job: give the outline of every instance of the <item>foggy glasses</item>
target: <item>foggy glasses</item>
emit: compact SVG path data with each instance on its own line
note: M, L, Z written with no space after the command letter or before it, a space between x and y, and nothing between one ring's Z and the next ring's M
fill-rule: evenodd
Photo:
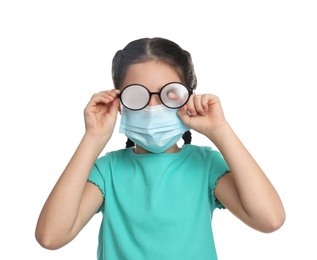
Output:
M169 108L176 109L181 107L186 104L190 96L194 91L190 90L182 84L177 82L171 82L162 87L159 92L150 92L145 86L138 84L132 84L125 87L118 96L122 104L127 108L131 110L140 110L146 107L150 101L152 95L157 94L159 97L162 104Z

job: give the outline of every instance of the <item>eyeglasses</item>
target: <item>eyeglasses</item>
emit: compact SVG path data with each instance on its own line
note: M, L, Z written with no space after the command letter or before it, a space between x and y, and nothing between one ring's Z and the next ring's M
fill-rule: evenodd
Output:
M118 96L122 104L127 108L131 110L140 110L146 107L150 101L152 95L157 94L159 97L162 104L169 108L176 109L181 107L186 104L189 98L193 91L188 89L187 87L180 83L176 82L170 82L163 86L159 92L151 92L144 86L140 84L132 84L125 87Z

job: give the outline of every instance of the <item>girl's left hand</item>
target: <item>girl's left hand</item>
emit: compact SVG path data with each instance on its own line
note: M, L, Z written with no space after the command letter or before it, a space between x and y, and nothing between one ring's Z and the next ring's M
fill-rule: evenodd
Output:
M226 123L226 120L224 116L223 110L221 106L219 98L217 96L210 94L193 94L185 105L178 110L178 115L184 123L192 129L206 136L210 136L214 131Z

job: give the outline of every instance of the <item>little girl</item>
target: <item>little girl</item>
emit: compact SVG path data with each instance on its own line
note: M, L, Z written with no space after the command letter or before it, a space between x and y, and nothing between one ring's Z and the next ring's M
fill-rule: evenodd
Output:
M103 220L100 228L97 255L98 260L135 259L160 260L217 259L211 222L214 210L218 208L226 208L247 225L256 230L267 233L275 231L283 225L285 218L284 208L278 194L266 176L236 135L226 120L218 97L211 94L194 94L197 82L190 54L172 41L161 38L143 38L129 43L126 47L115 54L112 65L112 75L115 88L94 94L84 110L86 131L77 149L54 187L45 204L39 217L36 229L36 237L41 246L50 249L58 249L71 241L98 211L103 213ZM120 132L126 135L128 139L126 148L100 155L112 136L118 114L121 113ZM202 146L190 145L191 130L206 136L210 141L210 145ZM186 143L180 148L177 143L182 136ZM218 148L219 152L211 148L212 143Z

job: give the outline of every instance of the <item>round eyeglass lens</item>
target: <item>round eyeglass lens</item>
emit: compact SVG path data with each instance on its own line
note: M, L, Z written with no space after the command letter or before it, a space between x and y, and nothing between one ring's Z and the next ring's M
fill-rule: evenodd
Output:
M170 83L163 87L160 94L161 100L167 107L174 108L178 108L182 106L188 101L189 97L190 94L188 89L183 85L179 83Z
M147 104L149 100L150 96L148 90L144 87L140 85L130 85L125 88L121 93L121 101L123 105L132 110L136 110L144 108Z

